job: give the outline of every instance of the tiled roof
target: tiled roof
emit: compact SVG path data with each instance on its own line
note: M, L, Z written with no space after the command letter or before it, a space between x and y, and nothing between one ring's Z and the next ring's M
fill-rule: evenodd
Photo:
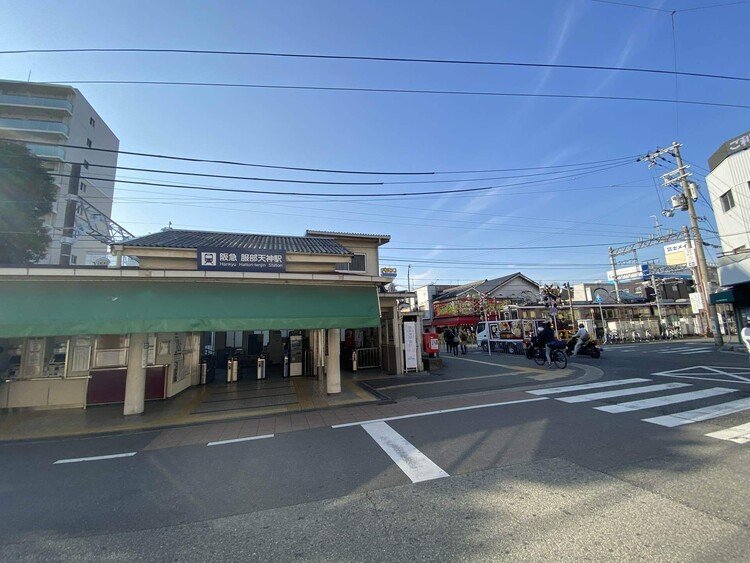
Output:
M446 300L462 294L470 290L474 290L480 293L489 293L498 288L512 279L518 276L522 276L530 282L536 284L520 272L516 272L502 277L492 279L473 282L459 286L449 288L437 296L434 300Z
M345 237L356 238L378 239L386 242L390 241L390 235L360 233L358 233L313 230L309 229L305 232L307 236L337 237L347 238Z
M182 248L215 247L221 247L243 249L255 249L282 250L293 253L337 255L349 255L352 253L333 238L313 237L307 236L303 237L264 235L237 233L195 231L185 230L169 229L126 241L121 244L127 247Z

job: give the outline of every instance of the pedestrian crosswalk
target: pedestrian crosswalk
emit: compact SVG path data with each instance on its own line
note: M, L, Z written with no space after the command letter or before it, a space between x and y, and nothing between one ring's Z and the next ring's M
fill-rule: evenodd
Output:
M717 387L698 389L691 383L659 383L647 378L629 378L623 379L541 389L528 391L529 394L551 398L566 403L581 403L607 400L630 396L643 395L647 397L594 407L598 411L615 414L665 407L672 409L686 403L692 403L690 407L695 407L695 402L704 401L709 403L720 397L734 395L730 401L704 405L699 407L641 419L644 422L669 428L715 419L734 414L750 411L750 397L738 398L739 389L728 387ZM742 425L704 434L709 437L733 442L739 444L750 443L750 422ZM678 389L684 392L663 394Z

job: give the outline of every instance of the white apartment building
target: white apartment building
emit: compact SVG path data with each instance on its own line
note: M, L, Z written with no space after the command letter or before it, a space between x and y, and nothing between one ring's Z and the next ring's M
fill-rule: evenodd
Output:
M711 202L714 212L723 252L717 259L718 271L721 285L730 289L711 297L717 303L730 303L734 305L738 325L742 326L750 314L750 130L725 142L709 159L710 172L706 178Z
M119 140L78 89L69 86L0 80L0 138L23 141L31 152L44 159L59 189L52 213L46 218L45 223L50 229L52 240L47 256L40 262L47 264L60 264L61 241L71 173L71 163L80 163L82 179L78 188L79 196L84 199L104 217L111 217ZM81 233L74 241L71 254L71 263L79 265L90 264L107 253L107 245ZM100 216L89 208L87 216L95 220ZM116 152L95 151L88 148L108 149Z

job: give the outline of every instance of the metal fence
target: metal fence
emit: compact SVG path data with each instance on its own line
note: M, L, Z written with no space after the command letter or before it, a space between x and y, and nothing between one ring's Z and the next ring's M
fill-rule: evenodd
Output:
M376 347L371 348L361 348L357 349L357 369L377 368L381 367L380 349Z

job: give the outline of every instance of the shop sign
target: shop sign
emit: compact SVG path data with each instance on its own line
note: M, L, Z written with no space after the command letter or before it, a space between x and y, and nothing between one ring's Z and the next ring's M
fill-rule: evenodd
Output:
M417 349L416 326L416 322L404 322L403 325L404 338L405 354L405 367L407 371L411 369L416 370L418 367Z
M694 314L698 314L704 309L703 304L702 295L697 292L691 293L689 295L691 307Z
M285 272L286 258L285 251L281 250L223 248L219 247L198 247L197 252L197 270L214 271L268 272Z
M383 267L380 269L380 273L381 277L394 278L398 277L397 276L397 269L393 267Z

